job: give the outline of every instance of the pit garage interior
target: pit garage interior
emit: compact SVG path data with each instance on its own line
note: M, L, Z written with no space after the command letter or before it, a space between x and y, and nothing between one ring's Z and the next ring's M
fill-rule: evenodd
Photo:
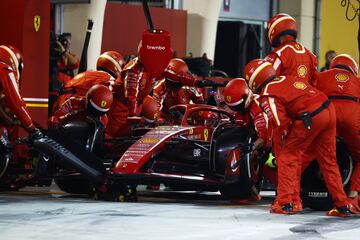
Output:
M318 57L318 70L325 65L325 53L332 49L337 53L348 53L359 63L360 33L360 0L355 0L129 0L0 0L0 44L10 44L17 47L24 55L24 68L20 83L20 92L31 117L41 131L46 132L54 101L62 86L57 80L58 66L54 52L59 36L64 33L71 34L71 53L78 57L84 70L95 72L99 55L106 51L117 51L127 59L137 56L144 31L150 26L144 5L149 5L149 14L155 29L167 30L171 35L172 57L184 59L193 74L205 79L210 79L219 85L204 87L203 93L208 105L214 105L211 109L198 107L202 111L215 111L220 84L230 79L242 77L245 66L250 60L266 57L272 49L268 39L267 22L273 16L279 13L287 13L296 19L298 30L297 40ZM169 150L158 157L187 158L195 162L200 159L189 175L164 174L169 169L187 168L188 164L168 166L161 160L142 165L157 173L140 180L129 177L130 189L127 185L114 195L100 194L81 177L76 183L86 190L75 193L59 186L51 174L42 172L41 161L51 162L46 155L27 148L16 148L14 156L21 162L21 169L11 160L5 174L0 176L0 239L104 239L274 239L278 240L305 239L360 239L360 215L343 218L326 216L325 209L329 206L330 196L326 189L312 188L310 181L301 180L311 185L301 197L315 199L315 205L305 206L303 212L293 215L269 214L269 208L276 196L276 186L263 176L257 177L256 183L245 189L252 192L254 185L261 184L259 195L246 195L245 199L231 199L215 181L219 178L219 169L227 168L214 160L218 156L213 147L203 142L211 141L216 128L198 128L182 127L175 126L160 126L159 133L151 129L146 138L138 138L129 145L148 144L151 150L158 146L153 142L156 137L172 131L184 131L188 134L193 134L192 142L197 148L179 148L185 141L177 135L168 141ZM349 162L339 163L346 191L349 191L349 184L354 162L342 142L337 142L338 159ZM27 132L20 128L15 128L15 142L26 143ZM104 169L116 168L124 170L132 164L109 164L105 160ZM196 172L204 165L215 173L208 178ZM246 168L245 172L250 175L259 170L251 164L243 165L239 164L239 169ZM193 109L188 107L181 113L187 125ZM238 146L225 136L218 141L231 144ZM202 154L208 154L210 160L204 164ZM226 112L219 111L218 115L232 119ZM52 164L45 166L46 171L58 167ZM308 170L302 178L312 179ZM122 141L129 141L117 137L113 142ZM155 158L157 153L148 154L150 158ZM40 170L42 176L32 176ZM117 178L110 178L109 182L116 182ZM207 183L199 186L199 179ZM94 23L89 31L90 20ZM320 172L316 179L322 179ZM312 163L312 169L318 168Z

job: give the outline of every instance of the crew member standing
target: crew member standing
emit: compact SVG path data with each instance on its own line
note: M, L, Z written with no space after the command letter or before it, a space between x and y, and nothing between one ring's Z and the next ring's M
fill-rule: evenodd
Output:
M20 94L19 88L19 84L23 68L23 60L22 55L18 49L10 45L1 45L0 48L0 135L1 139L0 144L0 178L4 173L10 160L11 150L10 144L11 146L12 133L14 129L14 126L19 125L23 127L28 133L35 135L41 133L35 126L26 108L26 106Z
M337 134L345 140L348 149L351 153L352 158L355 160L355 167L351 179L351 183L349 197L353 199L353 203L359 210L359 200L358 193L360 190L360 80L357 76L358 70L358 66L355 60L350 56L346 54L340 54L333 59L330 64L330 70L323 72L317 74L315 83L317 88L321 91L326 94L333 104L336 110L337 124Z
M71 42L71 34L69 33L63 33L59 38L55 45L57 45L55 50L58 52L59 56L58 63L57 61L58 71L58 81L64 84L65 84L69 81L74 77L74 70L75 70L79 67L80 63L79 59L75 54L70 52Z
M268 34L268 38L272 47L275 47L265 59L267 61L271 63L276 71L277 76L295 76L307 82L311 83L315 73L317 70L317 65L318 61L315 55L301 44L296 41L297 35L297 28L295 19L287 14L281 13L272 17L268 22L267 26Z

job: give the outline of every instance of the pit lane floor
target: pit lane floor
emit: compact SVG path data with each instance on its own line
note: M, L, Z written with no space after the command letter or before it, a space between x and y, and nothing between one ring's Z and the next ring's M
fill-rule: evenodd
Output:
M268 214L269 203L273 200L273 193L262 192L263 199L259 202L240 205L223 200L216 194L154 192L140 191L139 196L139 201L132 203L123 203L96 201L89 197L69 195L61 192L57 189L53 188L27 188L18 192L12 192L0 193L0 240L22 239L51 240L114 239L220 239L249 239L253 240L260 239L292 240L305 239L360 239L360 218L343 219L326 217L324 212L317 212L306 209L305 213L291 216Z

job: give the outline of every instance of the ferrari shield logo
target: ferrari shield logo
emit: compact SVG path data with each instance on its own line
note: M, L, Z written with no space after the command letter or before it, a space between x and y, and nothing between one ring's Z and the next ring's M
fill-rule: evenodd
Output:
M38 32L40 27L40 16L39 15L35 15L34 18L34 28L36 32Z
M226 96L226 100L229 104L231 101L231 96L227 95L229 96Z
M204 129L204 140L207 141L208 139L208 133L209 135L208 129Z

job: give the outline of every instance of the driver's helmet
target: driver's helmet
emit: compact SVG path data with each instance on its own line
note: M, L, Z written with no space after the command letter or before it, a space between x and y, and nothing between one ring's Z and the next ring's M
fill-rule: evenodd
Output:
M204 121L204 125L208 126L212 126L213 127L217 125L218 121L218 117L216 113L212 111L205 111L203 115Z
M216 113L215 113L211 111L206 111L200 110L202 111L193 112L195 113L191 114L191 124L196 126L201 125L210 126L214 126L216 123L217 117Z

